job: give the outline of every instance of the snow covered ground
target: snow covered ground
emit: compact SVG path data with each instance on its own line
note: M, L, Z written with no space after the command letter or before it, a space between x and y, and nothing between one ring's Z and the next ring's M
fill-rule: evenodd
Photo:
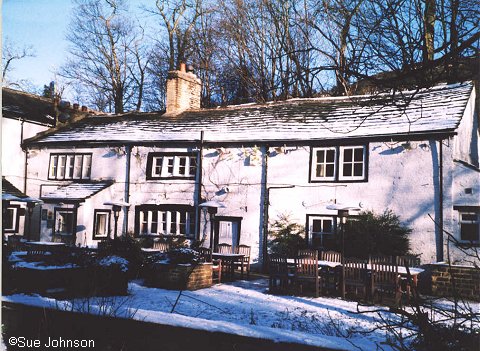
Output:
M222 331L235 334L275 340L336 348L344 350L360 350L393 349L387 345L391 339L385 330L377 328L384 320L397 321L399 317L390 313L384 308L378 306L366 307L360 306L360 311L381 310L383 312L357 313L357 303L336 298L311 298L291 296L274 296L267 293L268 281L264 279L249 281L238 281L233 283L216 285L210 288L193 291L183 291L172 315L170 313L180 293L176 291L144 287L141 281L134 281L129 284L130 296L107 299L112 313L120 317L127 317L157 323L182 326L213 331ZM93 305L97 307L97 313L108 314L105 310L105 298L91 298L88 305L89 311L84 310L85 302L81 299L70 301L60 301L36 295L17 294L2 297L6 301L71 310L73 305L73 310L95 313ZM402 333L406 335L410 332L405 328ZM478 303L474 308L479 308Z

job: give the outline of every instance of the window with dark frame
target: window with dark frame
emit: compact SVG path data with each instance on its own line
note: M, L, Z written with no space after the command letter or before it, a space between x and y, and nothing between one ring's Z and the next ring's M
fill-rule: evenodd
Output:
M76 227L75 218L75 210L71 208L55 208L55 213L54 218L55 222L54 227L54 235L73 235L75 232L75 225Z
M100 209L94 209L94 222L93 239L96 240L108 238L110 234L110 210Z
M466 212L461 211L459 213L460 219L459 217L460 231L460 241L465 242L473 243L477 244L480 243L480 212L472 211L464 211Z
M151 180L152 179L195 179L197 168L197 157L195 153L174 153L166 152L164 153L149 153L147 161L147 179Z
M75 180L90 179L91 173L92 154L83 153L79 154L69 153L62 154L56 153L50 155L48 179L53 180Z
M310 182L339 181L365 181L367 174L367 145L358 145L356 146L317 147L313 147L311 151L311 163Z
M321 248L326 248L330 249L333 244L334 239L334 235L336 231L336 225L334 216L322 215L308 215L308 242L310 246Z
M142 205L136 207L135 219L136 227L136 233L139 235L177 235L189 237L194 237L196 225L195 220L195 210L193 206L185 205Z
M5 216L2 221L3 226L2 230L6 233L18 233L19 226L20 206L16 205L11 205L6 208L4 215L6 215Z

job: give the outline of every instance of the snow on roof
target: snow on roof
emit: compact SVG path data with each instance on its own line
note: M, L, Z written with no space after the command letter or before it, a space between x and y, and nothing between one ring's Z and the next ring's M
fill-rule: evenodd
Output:
M25 145L39 145L53 143L91 143L96 144L115 143L147 143L175 141L184 142L199 140L203 130L205 142L287 141L292 140L323 140L396 135L452 132L458 127L474 85L468 82L454 85L441 85L428 89L377 95L329 98L303 99L294 99L276 103L235 106L224 108L191 110L175 116L163 116L159 113L142 113L134 112L109 117L103 116L92 117L51 132L44 133L26 141Z
M55 190L48 193L40 198L46 202L51 201L65 200L72 201L80 201L88 198L92 196L113 184L113 181L99 181L101 182L81 183L72 183L68 185L60 187Z

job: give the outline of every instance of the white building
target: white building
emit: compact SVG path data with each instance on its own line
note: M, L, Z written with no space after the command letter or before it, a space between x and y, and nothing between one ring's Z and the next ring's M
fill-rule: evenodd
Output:
M199 80L191 73L177 71L170 74L167 113L127 113L120 115L90 117L47 132L24 142L28 157L28 188L45 202L38 220L42 241L57 238L83 245L92 245L113 233L115 223L109 202L122 201L130 204L119 215L118 230L136 236L177 235L210 242L209 215L197 206L204 201L215 200L223 204L215 219L215 243L227 242L252 245L252 259L260 261L265 250L267 223L281 214L290 214L292 219L306 226L308 243L318 245L335 235L338 212L325 208L332 203L349 203L378 213L391 208L412 231L411 238L412 251L421 255L423 263L446 259L447 244L452 260L463 258L443 230L467 245L479 244L479 204L478 129L474 108L475 92L471 83L437 86L432 89L404 92L393 97L388 95L288 100L284 102L244 105L213 109L199 109Z

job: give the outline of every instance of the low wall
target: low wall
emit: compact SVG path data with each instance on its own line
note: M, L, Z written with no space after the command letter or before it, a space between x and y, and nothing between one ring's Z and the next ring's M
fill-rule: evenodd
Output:
M87 344L91 347L75 348L56 348L61 350L76 349L88 350L159 351L197 351L201 350L222 351L263 351L267 350L284 351L333 351L332 349L284 342L275 342L271 340L228 334L228 333L200 330L182 327L177 327L127 319L99 316L35 307L12 303L2 303L3 340L7 346L7 350L23 350L27 348L11 347L8 340L13 337L17 338L22 337L39 340L43 346L49 339L78 340L93 341L95 345ZM44 348L28 348L30 350Z
M480 269L474 267L449 265L447 264L432 264L427 266L427 270L430 274L431 284L431 294L435 296L442 296L447 297L456 296L473 300L480 300Z
M146 279L145 283L149 286L175 290L195 290L205 288L212 286L212 263L200 263L202 264L195 265L177 264L179 265L159 264L155 265L150 271Z

